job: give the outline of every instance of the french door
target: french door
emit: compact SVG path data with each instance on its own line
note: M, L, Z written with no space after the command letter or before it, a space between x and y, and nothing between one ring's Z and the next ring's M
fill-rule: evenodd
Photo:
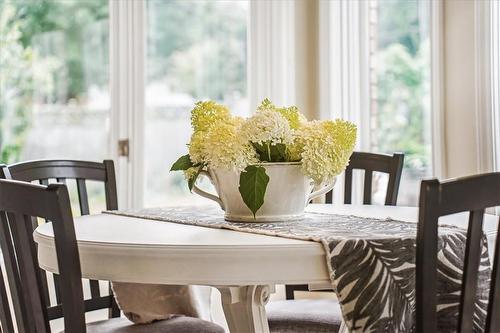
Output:
M212 99L227 105L235 112L241 115L248 115L247 84L247 1L237 1L149 0L144 1L114 1L110 2L112 110L111 132L112 142L119 143L121 148L115 158L118 162L120 191L124 201L120 205L131 207L190 204L201 200L189 192L181 173L169 173L170 166L178 157L186 153L190 135L190 110L197 100Z

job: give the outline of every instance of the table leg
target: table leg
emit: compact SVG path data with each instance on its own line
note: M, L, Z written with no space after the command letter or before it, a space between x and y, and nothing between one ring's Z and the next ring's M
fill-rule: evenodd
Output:
M252 285L250 286L225 286L217 287L221 293L222 305L230 333L269 333L269 328L265 311L265 306L269 299L270 295L274 290L274 286L264 285Z

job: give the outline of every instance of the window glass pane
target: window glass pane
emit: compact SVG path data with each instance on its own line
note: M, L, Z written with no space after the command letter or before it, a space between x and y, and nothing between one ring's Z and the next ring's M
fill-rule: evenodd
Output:
M429 2L412 0L380 0L370 2L369 15L370 39L370 150L374 152L392 153L398 151L405 152L405 164L399 194L398 205L417 205L420 180L432 174L432 164L430 109L430 53L429 30ZM380 190L385 192L385 187L379 186ZM384 197L377 194L373 197Z
M73 0L63 1L28 1L8 2L1 5L0 20L0 36L1 40L0 65L1 69L0 84L0 140L1 160L8 163L23 160L43 158L67 158L97 160L105 158L108 154L108 124L110 104L108 84L109 80L108 67L108 6L106 0L77 1Z
M11 1L0 3L0 162L7 163L37 159L53 158L95 160L102 160L108 156L108 128L110 105L109 89L108 0L48 0L44 1ZM100 208L104 205L103 186L98 190L88 190L91 201L95 198Z
M145 204L149 206L181 204L189 204L207 201L189 192L181 172L169 173L170 166L178 157L187 153L187 148L184 144L189 142L191 132L189 112L197 100L212 99L229 106L234 113L244 115L248 113L246 64L247 44L247 1L173 1L151 0L147 2L147 68L146 91L145 153Z

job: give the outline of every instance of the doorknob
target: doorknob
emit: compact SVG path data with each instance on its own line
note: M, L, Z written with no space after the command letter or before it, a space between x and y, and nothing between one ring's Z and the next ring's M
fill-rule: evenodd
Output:
M129 139L123 139L118 141L118 156L127 157L129 157Z

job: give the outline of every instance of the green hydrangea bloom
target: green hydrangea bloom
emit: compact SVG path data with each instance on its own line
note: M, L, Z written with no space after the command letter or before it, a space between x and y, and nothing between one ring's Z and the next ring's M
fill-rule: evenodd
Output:
M338 119L337 120L317 121L310 122L302 128L295 141L296 148L300 152L303 172L318 184L332 179L343 171L346 167L355 145L357 128L353 123Z
M213 126L220 121L226 121L230 119L231 115L229 109L225 106L217 103L213 101L198 101L195 105L191 112L191 124L193 128L194 132L205 131L209 130Z

